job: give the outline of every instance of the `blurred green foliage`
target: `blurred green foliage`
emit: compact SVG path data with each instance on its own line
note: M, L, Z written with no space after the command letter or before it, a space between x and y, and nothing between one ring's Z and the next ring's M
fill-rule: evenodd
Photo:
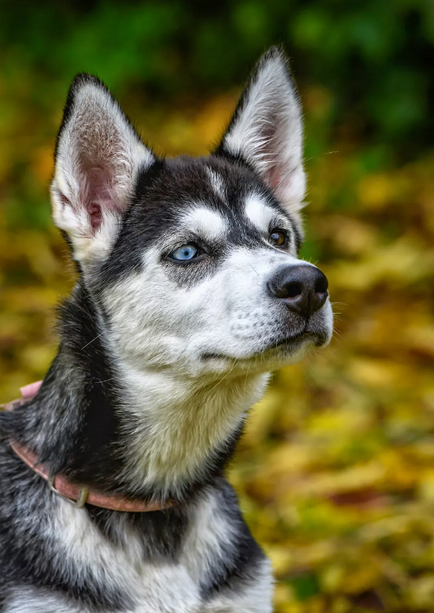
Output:
M241 0L206 3L195 0L167 0L163 2L94 1L58 2L43 0L37 3L3 1L0 7L0 45L3 87L12 88L16 97L30 91L36 108L46 110L62 99L66 82L79 70L96 73L120 94L134 87L152 99L195 95L198 91L217 92L237 85L245 78L246 70L270 44L284 43L290 51L297 80L301 88L313 82L327 91L330 97L321 118L321 133L333 139L342 124L365 143L378 147L383 156L408 159L419 147L431 144L434 131L434 114L428 112L434 101L433 65L434 61L434 10L431 0L269 0ZM314 143L321 135L316 132L308 137L312 148L317 149L324 143Z
M192 0L156 2L67 1L0 2L0 338L1 400L16 398L19 386L43 377L56 349L53 307L74 283L64 246L50 222L48 195L53 147L69 82L78 71L93 72L105 80L157 152L203 154L225 127L250 68L269 44L284 43L289 53L305 111L306 161L309 178L307 238L302 255L320 264L329 279L336 316L336 335L329 349L276 374L264 401L254 410L231 473L251 528L271 557L277 577L276 610L280 613L336 613L376 611L432 613L434 606L434 268L434 6L431 0L313 0L223 1L212 4Z

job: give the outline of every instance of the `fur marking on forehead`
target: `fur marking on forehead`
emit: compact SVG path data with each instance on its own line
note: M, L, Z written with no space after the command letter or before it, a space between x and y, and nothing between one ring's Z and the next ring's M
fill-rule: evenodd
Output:
M186 229L208 240L214 240L223 238L227 231L227 222L223 216L217 212L205 206L197 206L185 212L181 219L181 223L184 225Z
M252 194L247 197L245 205L245 214L249 221L254 225L262 232L267 232L272 221L278 217L277 211L273 208L266 204L260 196L255 194Z
M214 191L220 199L225 200L226 198L226 191L224 183L222 176L215 171L208 167L205 167L206 171L212 187Z

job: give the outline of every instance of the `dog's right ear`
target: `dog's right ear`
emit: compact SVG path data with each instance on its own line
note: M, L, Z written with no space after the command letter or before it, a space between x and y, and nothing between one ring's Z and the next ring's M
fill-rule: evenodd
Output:
M66 233L71 244L74 258L83 268L103 260L108 254L118 234L121 216L129 204L137 172L151 166L155 160L153 153L143 143L127 118L104 84L96 78L83 73L75 78L69 90L62 123L56 144L54 177L51 186L52 211L55 224Z
M297 214L302 209L305 192L305 176L303 165L302 123L300 102L289 70L287 57L280 48L272 47L259 61L239 102L233 117L215 153L219 155L228 155L245 161L258 173L275 194L283 206L290 212Z

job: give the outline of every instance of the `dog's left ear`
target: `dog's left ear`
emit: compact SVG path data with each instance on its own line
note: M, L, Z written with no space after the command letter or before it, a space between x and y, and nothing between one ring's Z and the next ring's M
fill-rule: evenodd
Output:
M90 75L82 74L75 78L69 91L55 152L55 172L51 187L52 209L55 224L65 232L72 248L74 258L84 271L90 265L101 262L108 254L118 235L122 216L129 205L138 171L149 168L155 160L153 153L143 143L116 101L102 82Z
M305 175L302 162L303 151L302 144L302 131L301 108L294 84L289 73L287 58L280 49L274 47L262 56L239 102L233 117L225 134L215 153L219 155L227 154L243 160L259 173L268 186L272 189L278 199L289 211L296 212L302 207L305 193Z

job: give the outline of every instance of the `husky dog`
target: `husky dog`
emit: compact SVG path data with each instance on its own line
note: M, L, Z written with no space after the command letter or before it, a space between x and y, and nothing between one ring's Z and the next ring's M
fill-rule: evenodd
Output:
M325 275L315 266L298 258L302 237L300 213L305 192L305 177L302 164L302 121L299 101L282 51L273 47L260 59L220 143L209 157L160 159L144 144L105 86L97 78L83 73L75 78L69 92L55 151L55 170L51 188L53 220L68 242L79 278L70 298L60 307L59 350L36 396L0 416L0 612L7 613L264 613L272 611L273 580L269 562L242 519L234 491L224 475L250 408L263 394L270 371L301 359L308 348L327 345L332 335L332 314ZM62 494L61 483L80 489L80 497Z

